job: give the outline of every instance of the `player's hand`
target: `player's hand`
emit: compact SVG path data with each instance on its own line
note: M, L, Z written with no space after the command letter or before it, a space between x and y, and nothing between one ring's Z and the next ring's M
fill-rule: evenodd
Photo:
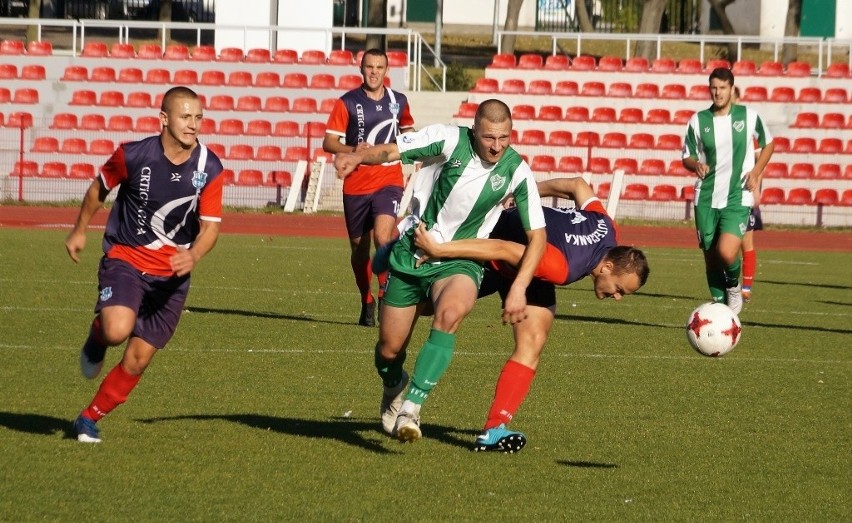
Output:
M354 171L360 163L360 156L355 153L338 153L335 157L334 162L334 166L336 170L337 176L339 179L343 179Z
M747 174L745 188L755 193L759 190L759 174L754 169Z
M696 175L697 175L699 179L703 180L706 176L708 173L710 169L708 165L703 163L698 163L696 166Z
M526 290L513 285L510 289L505 300L502 316L503 325L508 324L514 325L523 321L527 318L526 305L527 305L525 292Z
M79 263L79 253L83 251L85 247L86 241L85 233L79 232L72 230L65 239L65 247L70 257L75 263Z
M421 249L426 254L431 257L437 257L440 255L439 250L440 246L429 233L423 222L420 222L415 230L414 239L415 246Z
M183 276L190 273L194 267L196 259L192 252L182 247L178 247L176 253L170 257L170 261L171 267L177 276Z

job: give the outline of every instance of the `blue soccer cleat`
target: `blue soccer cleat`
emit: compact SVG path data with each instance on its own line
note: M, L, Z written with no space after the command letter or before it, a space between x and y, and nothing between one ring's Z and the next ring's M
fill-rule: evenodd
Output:
M484 433L477 437L473 449L474 452L482 452L493 451L507 453L513 453L518 452L526 445L526 439L525 435L519 432L514 432L507 429L503 423L498 426L487 430Z
M74 421L74 429L77 433L77 437L78 441L86 443L99 443L102 441L99 437L99 430L96 425L96 422L81 415Z

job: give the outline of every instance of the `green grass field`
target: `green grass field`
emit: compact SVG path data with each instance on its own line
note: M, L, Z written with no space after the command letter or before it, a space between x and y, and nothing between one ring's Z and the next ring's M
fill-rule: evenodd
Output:
M519 455L477 454L468 450L485 417L497 376L511 349L511 331L499 322L499 300L483 299L462 327L454 362L423 410L423 441L407 446L382 435L377 413L381 389L371 361L377 330L355 326L358 308L345 240L225 235L195 273L186 313L171 344L156 358L130 399L100 423L104 444L87 446L71 438L71 421L90 400L100 381L81 378L77 361L95 300L99 233L91 230L83 263L74 266L63 250L64 231L0 230L0 446L3 450L0 486L0 520L197 521L456 521L677 520L842 521L850 518L850 379L852 375L852 254L760 251L755 301L742 313L743 341L722 359L703 358L688 347L683 326L690 311L707 297L698 250L648 249L652 272L645 289L619 303L595 300L588 281L558 291L560 310L533 389L512 425L527 434L529 444ZM429 323L419 325L406 366L410 369ZM118 347L107 353L107 369L121 358Z

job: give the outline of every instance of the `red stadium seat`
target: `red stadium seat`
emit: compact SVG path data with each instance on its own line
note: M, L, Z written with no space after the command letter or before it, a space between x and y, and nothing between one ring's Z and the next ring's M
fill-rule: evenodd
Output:
M813 203L821 205L837 205L839 202L839 196L836 190L832 188L822 188L815 191L813 199Z
M693 185L689 185L681 188L680 195L680 199L686 201L695 201L695 190Z
M173 79L174 83L178 85L194 85L199 83L199 77L197 71L192 69L179 69L174 72Z
M472 102L461 102L458 110L454 116L460 118L474 118L475 114L478 107L478 103Z
M541 55L537 54L522 54L519 58L517 64L517 68L524 69L541 69L544 65L544 60Z
M678 72L684 74L692 74L703 73L704 69L700 60L696 59L681 59L678 65Z
M57 138L50 136L43 136L35 139L31 151L34 152L51 153L58 152L59 148L59 142Z
M269 63L272 59L272 53L268 49L264 48L249 48L245 55L244 61L248 63Z
M817 103L821 102L822 98L822 92L820 88L816 87L804 87L800 89L797 97L797 101L801 103Z
M214 61L216 58L216 54L215 47L208 45L199 45L193 46L190 50L190 59L194 61Z
M81 138L75 138L67 138L63 140L60 148L60 152L70 154L85 154L87 149L87 144L85 140Z
M669 124L671 121L671 115L669 109L662 109L659 108L655 109L651 109L646 113L645 123L656 124Z
M554 157L550 155L538 155L534 156L530 165L531 170L539 172L548 172L555 171L557 165L556 161Z
M113 67L105 66L99 66L92 69L90 76L90 81L99 82L115 82L117 77L115 69Z
M839 204L842 205L846 205L848 206L852 205L852 189L848 189L843 191L841 195Z
M224 72L225 71L208 69L209 70L202 70L199 81L200 85L215 86L221 86L225 85L226 81L226 76Z
M24 80L46 80L46 69L44 65L38 64L27 64L22 66L20 78Z
M207 148L215 154L219 159L225 158L226 154L226 150L224 145L219 143L206 143Z
M160 119L155 116L141 116L136 119L134 127L134 132L154 133L161 132L162 126Z
M644 175L662 175L666 173L666 168L664 160L656 158L648 158L641 161L637 174Z
M791 102L795 100L795 92L792 87L784 86L778 86L773 88L770 95L769 100L776 102Z
M581 157L575 156L562 156L560 159L556 170L560 172L574 173L584 172L584 163Z
M163 55L163 59L168 60L188 60L190 57L190 52L188 46L181 44L168 44L165 48Z
M116 147L112 140L106 139L93 139L90 143L88 153L94 155L110 155L114 152Z
M106 126L106 120L103 114L86 114L81 117L79 128L85 130L93 130L98 131L105 130Z
M542 105L538 111L538 120L562 120L562 108L557 105Z
M318 112L326 114L330 114L339 99L340 98L324 98L320 103L318 108Z
M251 145L245 144L233 144L229 149L227 154L226 159L233 160L246 160L253 159L255 155L254 149Z
M730 69L732 68L731 64L728 60L724 59L712 59L707 62L704 72L708 74L714 70L718 68Z
M789 138L778 136L773 137L774 153L778 153L789 152L791 148L791 143Z
M573 141L573 137L570 131L560 130L551 131L548 137L547 145L556 146L561 146L572 145Z
M599 134L593 131L582 131L577 133L575 141L573 146L583 147L596 146L600 145L601 140Z
M150 93L145 91L136 91L128 93L126 101L126 107L148 108L152 107L152 98Z
M603 135L601 147L610 148L627 148L627 137L625 133L619 132L608 132Z
M261 119L257 119L251 120L246 124L246 134L253 136L267 136L272 135L272 124L269 120Z
M74 179L90 179L94 178L95 174L95 169L94 165L87 163L72 163L69 169L68 177Z
M155 68L147 70L145 77L145 83L152 84L165 84L170 83L171 74L168 70L159 68Z
M309 87L312 89L334 89L336 81L335 77L330 74L320 73L312 76L310 80Z
M133 67L129 67L127 68L123 68L118 71L117 80L119 83L123 83L142 84L144 80L144 73L141 68Z
M300 63L305 64L323 64L327 63L327 57L324 51L312 49L313 50L306 50L301 53Z
M620 57L612 56L603 56L599 59L597 68L601 71L614 72L619 72L623 70L624 65Z
M603 157L591 157L589 161L589 171L593 173L599 174L606 173L611 173L612 169L609 158Z
M236 101L235 110L249 112L261 112L263 104L261 98L255 95L242 95Z
M10 176L27 177L37 176L39 171L38 163L34 161L15 161L12 172L11 171Z
M560 70L562 71L569 70L571 66L570 58L566 55L548 55L545 60L544 68L550 70Z
M596 196L600 199L605 199L609 198L611 189L611 183L607 182L602 182L598 187L596 191Z
M682 146L682 141L680 136L673 134L662 134L658 136L656 146L657 149L670 150L680 150Z
M629 183L625 185L622 197L626 200L646 200L650 199L650 191L647 185L640 183Z
M656 84L648 83L641 83L637 84L634 90L634 97L639 98L659 98L660 94L659 92L659 88Z
M610 107L595 107L589 120L593 122L611 123L616 121L616 112L614 108Z
M205 117L201 120L198 131L203 135L209 135L216 134L217 124L213 118Z
M579 94L579 87L577 82L568 80L559 80L555 85L554 90L554 94L558 95L569 96L574 96Z
M584 96L601 97L605 96L606 92L606 88L604 83L596 81L590 81L583 84L581 89L580 94Z
M488 67L499 69L513 68L516 67L516 59L514 54L501 53L493 55L492 60Z
M688 95L688 99L699 100L710 100L710 95L709 86L704 84L700 84L696 85L692 85L689 90Z
M665 99L677 99L681 100L687 98L687 92L686 87L682 84L665 84L661 92L661 97Z
M264 111L271 112L289 112L289 99L285 97L281 96L271 96L267 97L264 103Z
M263 175L260 170L252 169L245 169L240 171L239 170L235 184L239 186L260 186L263 182Z
M262 145L258 147L255 159L260 160L268 160L279 161L282 156L282 151L280 147L276 145Z
M586 55L579 55L574 58L571 63L571 69L575 71L592 71L596 69L597 65L594 56Z
M235 106L235 101L233 97L234 96L222 94L212 95L208 104L208 109L216 111L229 111L234 110Z
M797 61L794 61L787 64L785 73L787 76L800 77L806 77L811 75L811 67L809 63Z
M548 95L552 93L553 89L552 82L549 80L537 79L539 80L531 80L528 86L527 93L530 94L535 94Z
M622 170L626 174L636 174L638 171L638 161L634 158L618 158L613 162L612 169L613 171Z
M110 116L105 126L105 130L121 132L130 131L133 129L133 120L131 116L121 114L123 115L114 115Z
M287 147L283 158L284 161L290 161L309 160L309 151L307 147L297 146L291 146Z
M26 54L32 56L49 56L53 54L53 46L50 41L42 40L35 40L28 42L27 47Z
M219 126L218 133L226 135L240 135L244 134L244 126L243 121L238 119L232 118L228 118L220 121Z
M643 57L629 57L626 62L623 70L626 72L647 72L650 66L647 58Z
M819 127L827 129L842 129L845 125L845 118L843 114L839 113L830 112L823 114Z
M843 144L842 140L838 138L829 137L827 138L822 138L819 143L817 150L817 152L825 154L837 154L843 152Z
M499 91L499 84L498 80L493 78L482 77L477 79L475 84L471 92L488 93L495 93ZM358 86L363 82L360 76L358 78Z
M674 60L667 58L661 58L653 60L650 70L651 72L662 73L671 73L675 72L676 68L676 64Z
M841 172L841 168L839 164L833 163L825 163L819 165L815 174L815 178L826 179L839 179L842 177Z
M132 44L126 43L115 42L110 46L109 53L109 57L114 58L136 58L136 53L135 49Z
M794 163L790 168L788 175L789 178L802 179L810 179L815 177L815 169L813 164L804 162Z
M610 97L633 97L632 85L630 83L622 82L614 82L609 85L607 96Z
M324 138L326 131L326 126L325 122L309 121L310 122L305 122L302 134L303 135L313 138Z
M264 185L269 186L277 186L279 185L285 188L289 188L292 184L292 174L288 171L276 170L270 172L265 180Z
M224 168L220 175L223 185L227 186L235 184L236 175L232 169Z
M63 178L67 176L67 166L64 162L58 161L48 161L43 164L41 172L38 174L42 177L53 178Z
M302 73L286 73L283 78L282 86L285 88L291 88L295 89L306 88L308 87L308 78L306 74Z
M39 94L38 90L31 88L20 88L15 90L12 99L12 103L23 104L34 104L38 103L39 99Z
M648 133L635 133L630 136L630 139L628 145L629 148L640 149L653 149L655 145L655 140L654 136Z
M70 113L56 113L54 116L53 121L50 127L52 129L76 129L78 126L78 118L76 114Z
M159 44L140 44L137 50L137 58L142 59L146 59L157 60L162 59L163 55L163 51Z
M407 67L409 62L408 57L408 53L404 51L387 51L387 54L389 63L389 67Z
M81 57L107 57L109 53L108 47L106 43L102 42L86 42L82 48ZM3 54L1 50L0 54Z
M524 81L520 79L510 78L503 81L499 92L508 94L515 93L519 94L526 92L526 85Z
M751 102L762 102L768 100L768 89L764 86L749 86L744 89L742 98L741 99L742 101Z
M542 145L546 143L545 133L543 130L533 129L527 129L522 131L521 137L518 143L522 145Z
M680 109L675 111L672 117L672 124L686 124L691 118L694 113L694 111L687 109Z
M253 83L253 78L251 73L247 71L233 71L228 74L227 81L227 86L244 87L251 86Z
M694 176L694 174L685 167L681 159L676 159L670 161L666 170L666 175L677 176Z
M345 75L341 75L338 79L338 83L337 88L341 90L346 90L346 91L358 88L362 85L362 80L361 76L353 74L347 74ZM495 82L496 85L496 79Z
M665 184L659 184L654 187L650 196L650 199L656 201L674 201L678 199L677 190L673 185Z
M300 97L294 99L291 108L291 112L300 113L315 113L318 111L317 100L311 97Z
M529 120L534 119L536 114L535 109L532 105L524 104L516 105L512 108L512 118L515 120Z
M4 104L11 102L11 92L8 88L4 87L0 87L0 103ZM2 116L0 116L0 126L3 122L2 120Z
M244 58L244 54L242 48L232 47L225 47L220 50L217 60L221 62L241 62Z
M298 63L298 51L291 49L279 49L273 54L272 58L273 62L281 64L293 64Z
M806 188L798 187L790 189L790 190L785 201L786 204L797 205L809 205L813 203L813 198L810 190Z
M88 69L84 66L77 66L71 65L65 67L61 80L64 81L84 81L88 80ZM7 67L11 66L14 70L14 65L9 64L8 66L0 66L0 78L15 78L17 75L17 71L15 68L13 76L7 76L2 73L3 67Z
M783 65L779 62L769 60L762 62L757 71L757 74L763 76L780 76L784 74L784 70Z
M849 64L842 62L837 62L839 63L834 63L828 66L826 70L826 76L830 78L850 78L850 68Z
M766 165L764 172L764 178L784 178L788 177L788 169L786 163L778 162L771 162Z
M299 124L294 121L279 121L275 123L273 130L273 135L280 137L295 137L299 135Z
M844 88L832 87L834 88L827 88L825 91L824 96L822 101L826 103L847 103L849 100L846 89Z
M641 108L626 107L621 110L618 121L624 123L640 123L644 121L644 114Z
M741 76L747 76L756 74L757 70L757 67L755 62L751 60L740 60L735 62L732 67L732 72L736 77Z
M589 121L590 117L589 110L587 106L572 106L567 108L565 116L565 120L575 122L585 122Z
M796 128L815 128L819 127L819 118L818 114L811 112L801 112L796 115L795 120L791 126L791 127Z

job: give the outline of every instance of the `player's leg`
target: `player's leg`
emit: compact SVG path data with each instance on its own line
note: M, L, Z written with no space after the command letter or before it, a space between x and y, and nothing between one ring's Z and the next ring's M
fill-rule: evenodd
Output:
M371 206L370 195L343 196L345 222L350 241L350 263L360 296L361 310L358 323L364 326L375 326L375 305L371 291L372 276L370 266L371 231L373 224L370 212Z
M412 375L411 382L396 423L395 430L398 438L404 441L415 441L421 437L419 422L420 408L448 368L452 358L456 339L456 333L462 322L472 309L476 301L478 290L478 283L481 279L481 268L472 262L451 261L460 270L450 269L447 276L435 281L431 288L432 303L434 307L434 317L430 334L418 354ZM472 266L471 270L465 269L468 265ZM476 276L470 273L476 270Z
M743 238L742 248L743 298L746 303L750 302L752 295L752 289L754 282L754 278L756 271L756 252L754 240L754 232L762 229L762 222L759 208L755 207L751 211L746 232Z
M403 192L402 187L386 187L374 194L373 203L374 224L373 229L373 242L377 250L389 244L397 238L398 232L396 228L398 214ZM381 302L383 298L387 283L387 270L377 272L379 286L378 297Z
M725 291L725 281L724 266L718 254L717 244L718 238L718 227L720 216L718 210L705 207L695 206L695 221L699 247L702 251L705 263L705 275L711 298L714 302L725 303L726 296Z
M740 279L742 264L740 256L742 237L746 231L750 208L743 206L730 206L722 210L719 226L720 233L718 237L717 246L718 255L723 265L725 277L726 303L737 315L741 312L743 303Z

